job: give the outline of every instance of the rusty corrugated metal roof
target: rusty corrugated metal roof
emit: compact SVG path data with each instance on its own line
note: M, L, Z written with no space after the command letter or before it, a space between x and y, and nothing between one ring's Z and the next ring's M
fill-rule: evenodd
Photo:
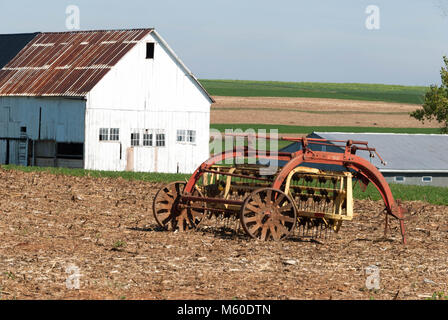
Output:
M0 71L0 96L67 96L82 97L86 95L121 58L140 40L154 29L133 29L131 30L113 30L40 33L30 42L7 64Z

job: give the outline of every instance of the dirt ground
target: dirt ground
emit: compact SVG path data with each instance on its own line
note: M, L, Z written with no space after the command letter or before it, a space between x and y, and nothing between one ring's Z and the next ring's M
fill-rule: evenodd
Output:
M409 116L409 113L419 108L419 105L396 103L333 99L303 98L246 97L216 97L211 110L211 123L237 123L272 124L306 126L364 126L416 128L429 127L438 127L437 122L428 122L424 124Z
M367 201L355 201L356 216L353 221L345 223L339 233L326 240L313 241L296 237L280 242L259 242L242 235L229 235L213 227L184 233L173 233L159 230L152 216L152 200L160 185L143 182L118 179L61 176L47 173L28 173L0 170L0 299L7 299L423 299L438 291L447 291L448 275L448 207L436 206L418 202L404 203L409 210L406 219L408 245L402 245L397 221L393 221L387 238L383 237L384 219L382 202ZM366 289L366 267L377 266L379 273L379 289ZM77 286L75 281L79 278L79 289L69 289Z

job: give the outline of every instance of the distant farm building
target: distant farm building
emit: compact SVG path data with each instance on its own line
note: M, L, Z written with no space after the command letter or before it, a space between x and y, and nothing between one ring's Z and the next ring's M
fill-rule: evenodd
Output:
M167 172L190 173L209 156L209 136L210 106L213 100L190 71L154 29L134 29L129 30L91 31L0 35L0 163L43 166L74 167L97 170Z
M368 160L377 167L389 183L409 184L416 185L448 186L448 135L428 134L401 134L379 133L332 133L314 132L307 137L312 138L334 140L346 140L367 141L370 147L376 148L377 151L387 165L383 166L377 157L371 158L369 152L359 150L356 154ZM311 149L317 151L343 152L342 148L334 146L329 146L312 144ZM281 150L289 152L296 151L301 149L301 144L294 143ZM343 169L334 166L322 165L318 165L314 164L313 167L330 170L339 170Z

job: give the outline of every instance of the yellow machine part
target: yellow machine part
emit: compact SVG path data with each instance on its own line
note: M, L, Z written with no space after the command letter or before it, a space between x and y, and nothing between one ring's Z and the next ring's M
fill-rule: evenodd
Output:
M306 167L297 167L288 174L284 186L284 192L292 197L296 208L299 221L306 224L322 223L337 232L344 220L352 220L353 216L352 174L348 172L341 172L323 171L318 169ZM212 173L204 173L201 184L195 187L205 196L233 200L244 200L251 192L264 187L270 187L275 179L276 175L268 177L260 175L260 166L254 165L244 165L230 166L216 165L211 167ZM208 206L239 212L240 206L232 204L223 204L215 203ZM225 175L220 173L227 173L246 176L246 178Z
M352 174L349 172L339 172L323 171L318 169L306 167L297 167L289 173L285 185L285 193L289 194L294 200L299 218L306 219L322 219L325 224L330 225L337 232L344 220L352 220L353 214Z
M223 165L215 165L210 168L215 173L203 173L202 184L199 188L201 192L206 196L232 200L239 200L243 201L247 195L259 188L271 186L271 182L265 181L266 177L262 177L259 173L262 166L258 165L246 165L227 166ZM214 207L229 209L239 212L240 208L239 206L226 204L213 204ZM221 173L237 174L247 176L252 178L244 178L228 176Z

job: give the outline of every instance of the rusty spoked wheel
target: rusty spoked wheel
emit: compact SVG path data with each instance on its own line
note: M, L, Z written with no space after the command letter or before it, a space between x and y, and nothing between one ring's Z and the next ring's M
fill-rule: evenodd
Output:
M241 225L247 234L256 239L264 240L268 240L272 239L276 241L286 238L295 228L297 220L297 213L292 199L286 194L280 190L271 188L262 188L256 190L247 197L241 209L240 214Z
M192 209L181 204L181 196L187 183L180 181L170 183L159 190L154 198L153 209L154 218L159 225L166 230L176 231L175 230L183 231L196 228L202 220L204 210L198 209ZM198 196L200 194L195 190L192 195Z

